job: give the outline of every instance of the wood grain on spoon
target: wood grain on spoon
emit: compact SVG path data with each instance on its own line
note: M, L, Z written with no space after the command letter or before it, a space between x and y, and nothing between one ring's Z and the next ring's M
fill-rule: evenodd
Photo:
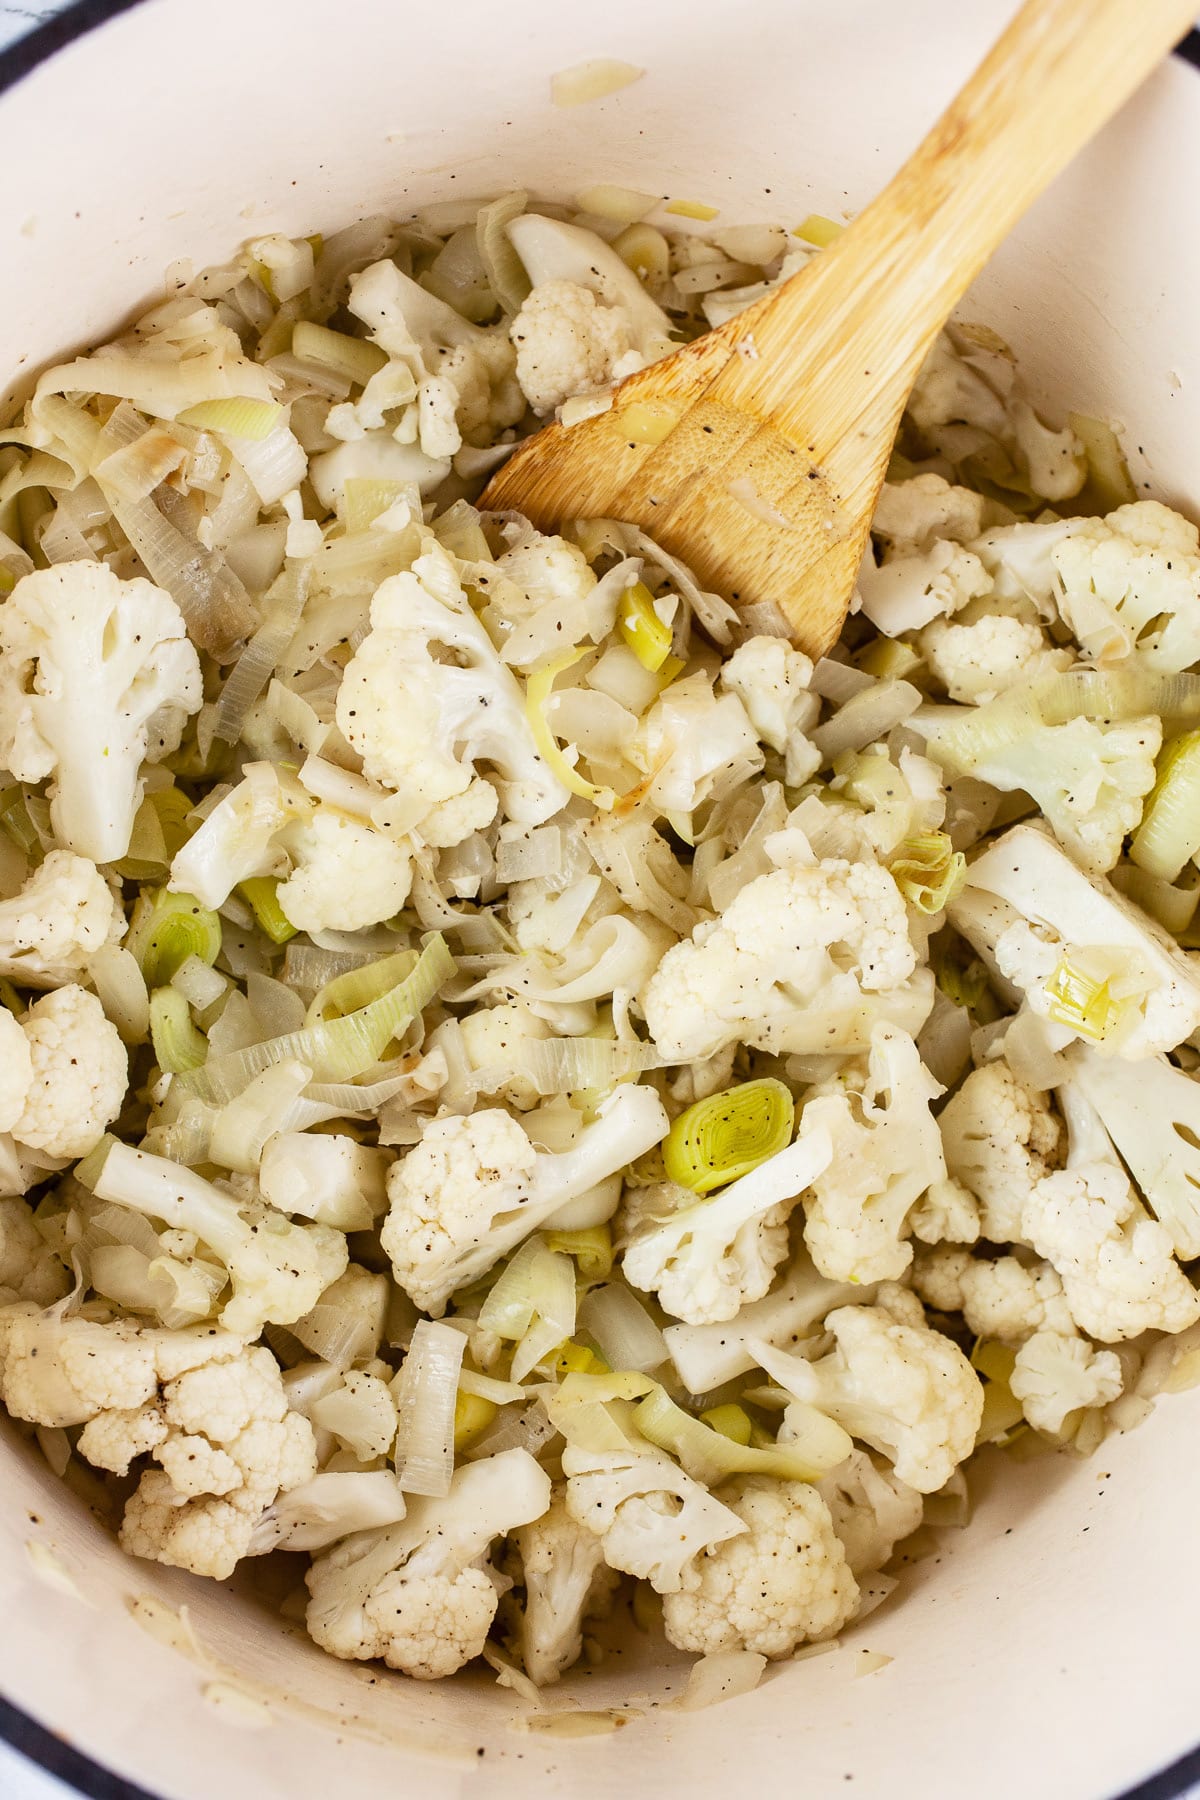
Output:
M567 428L553 422L523 444L489 484L481 505L521 511L546 530L573 518L610 517L634 522L691 564L702 584L741 605L774 603L797 644L814 656L828 650L840 633L902 410L918 369L954 305L1018 218L1190 27L1196 0L1029 0L924 141L884 191L835 242L771 295L719 328L617 385L611 410Z

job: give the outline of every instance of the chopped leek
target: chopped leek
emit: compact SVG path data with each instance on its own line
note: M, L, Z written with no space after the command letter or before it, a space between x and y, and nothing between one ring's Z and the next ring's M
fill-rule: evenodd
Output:
M557 741L549 723L548 710L556 678L581 660L592 647L586 645L568 652L529 676L526 686L526 712L537 748L555 777L571 792L590 802L600 810L611 811L617 798L612 789L595 786L580 775Z
M496 1403L465 1391L460 1386L456 1395L453 1425L453 1443L456 1454L465 1451L479 1439L496 1418L499 1409Z
M734 1403L726 1403L710 1409L700 1414L701 1422L736 1444L745 1446L750 1444L753 1425L751 1418L742 1407Z
M343 376L354 385L363 386L388 363L388 358L385 352L377 345L308 321L298 321L292 335L291 353L300 360Z
M246 440L259 441L266 439L279 423L284 410L277 402L243 397L208 400L188 408L177 416L177 423L227 436Z
M1023 1406L1012 1393L1009 1383L1015 1364L1015 1352L1010 1346L979 1340L971 1356L971 1364L983 1376L984 1395L982 1416L976 1437L976 1444L1006 1444L1024 1424Z
M1200 731L1192 731L1166 744L1158 760L1156 783L1146 803L1139 828L1133 838L1129 853L1132 861L1163 881L1174 882L1187 862L1200 851Z
M767 1076L697 1101L676 1119L661 1148L668 1178L703 1195L734 1181L778 1153L791 1141L795 1110L792 1095L782 1082Z
M571 1374L602 1375L611 1373L610 1365L596 1349L581 1340L569 1338L558 1347L553 1362L554 1371L560 1380Z
M890 871L905 899L924 915L942 913L966 881L966 859L962 852L955 851L947 834L939 831L914 835L902 843L889 865Z
M921 665L921 657L910 644L884 637L876 638L856 659L856 666L865 673L882 680L903 680Z
M1052 1021L1067 1026L1089 1042L1101 1043L1113 1037L1135 1012L1149 985L1145 980L1122 973L1112 954L1086 948L1069 950L1061 957L1044 989L1049 1002L1048 1016Z
M719 209L706 203L684 199L669 200L662 209L668 214L686 218L701 222L708 222L718 217Z
M643 582L637 582L623 592L618 609L618 629L623 640L634 653L644 668L655 673L660 671L670 654L673 638L672 630L656 612L654 599Z
M437 1497L448 1493L453 1472L459 1374L466 1344L464 1334L447 1324L422 1319L414 1328L411 1343L393 1389L397 1407L396 1468L401 1486L406 1492Z
M792 235L819 248L826 247L840 237L845 230L845 226L822 215L810 214L793 229Z
M258 926L274 944L284 944L296 935L296 929L286 917L277 899L278 881L271 877L255 877L240 883L237 891L250 907Z
M221 921L216 913L201 906L194 896L161 889L144 890L135 905L125 946L134 954L150 989L165 987L186 960L193 955L210 965L215 962L222 945Z
M325 983L318 991L308 1009L305 1020L306 1026L330 1022L355 1012L389 992L396 982L405 978L413 966L413 952L405 950L344 971Z
M676 1456L688 1474L710 1487L737 1473L753 1473L804 1481L816 1480L846 1459L852 1447L850 1438L835 1422L810 1409L803 1409L821 1423L807 1433L804 1442L778 1444L769 1449L738 1443L683 1410L658 1386L633 1409L637 1431L648 1441Z
M613 1265L613 1248L611 1231L607 1223L589 1228L571 1231L548 1231L545 1235L546 1246L549 1250L562 1253L574 1259L580 1277L586 1282L597 1282L605 1280L611 1272Z
M181 1074L198 1068L205 1062L208 1052L208 1041L193 1023L186 998L178 989L167 986L154 989L150 994L149 1007L150 1034L156 1059L164 1073Z
M41 856L41 842L39 834L29 813L25 790L19 786L10 786L0 794L0 829L28 856Z

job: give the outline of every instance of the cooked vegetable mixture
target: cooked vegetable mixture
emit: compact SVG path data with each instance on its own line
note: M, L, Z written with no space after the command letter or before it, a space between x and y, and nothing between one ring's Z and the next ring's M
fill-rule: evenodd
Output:
M917 380L843 644L816 667L781 636L773 607L740 614L636 529L579 519L552 537L471 503L516 439L558 408L567 422L605 407L607 384L744 306L836 235L829 221L672 234L647 221L654 200L600 187L583 213L514 196L295 242L271 235L167 297L115 343L44 373L0 457L0 1392L59 1472L105 1490L127 1552L219 1580L277 1548L308 1553L307 1630L329 1653L436 1679L485 1654L509 1681L556 1682L621 1595L684 1651L779 1658L838 1631L895 1586L883 1567L922 1523L965 1518L964 1466L980 1445L1087 1452L1195 1373L1200 1297L1186 1266L1200 1255L1200 971L1195 958L1200 810L1200 544L1192 523L1133 489L1112 430L1086 417L1054 430L1034 411L1008 349L987 330L952 327Z

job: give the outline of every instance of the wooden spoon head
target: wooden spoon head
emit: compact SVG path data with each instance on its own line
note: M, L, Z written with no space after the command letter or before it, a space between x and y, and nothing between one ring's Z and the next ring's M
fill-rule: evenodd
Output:
M801 352L787 351L787 399L781 402L778 346L768 362L757 340L770 341L772 323L762 304L616 386L609 410L567 428L554 422L524 442L491 480L480 503L488 509L521 511L543 530L555 530L571 519L608 517L635 524L691 567L701 585L742 607L773 607L782 628L810 657L824 655L839 638L904 398L887 383L869 420L829 407L828 382Z

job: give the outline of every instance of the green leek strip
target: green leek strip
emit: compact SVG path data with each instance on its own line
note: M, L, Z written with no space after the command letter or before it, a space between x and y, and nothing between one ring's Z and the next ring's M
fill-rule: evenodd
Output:
M259 928L274 944L282 945L295 936L297 931L283 911L277 899L278 881L270 877L255 877L238 884L237 891L250 907Z
M703 1195L746 1174L790 1144L794 1125L794 1100L786 1085L767 1076L697 1101L676 1119L662 1145L663 1160L668 1178Z
M353 536L363 533L405 493L405 483L377 478L355 477L346 480L343 487L343 511L347 536Z
M822 215L810 214L793 229L792 235L819 248L825 247L836 240L845 231L845 226Z
M587 800L600 810L611 811L617 798L612 789L597 787L580 775L565 755L550 726L547 710L556 677L577 664L593 647L586 645L568 652L531 675L526 683L526 712L537 748L553 775L571 792Z
M384 351L377 345L307 321L298 321L294 328L291 347L293 355L299 359L342 376L354 385L363 386L386 365L389 359Z
M604 1281L613 1269L613 1246L610 1228L606 1223L594 1227L572 1231L549 1231L544 1234L547 1249L565 1254L574 1259L580 1277L587 1282Z
M356 1012L387 993L410 974L416 964L416 953L411 950L403 950L344 972L325 983L318 991L308 1009L305 1020L306 1027L326 1024Z
M1048 1015L1051 1020L1068 1027L1090 1042L1101 1043L1113 1035L1137 1003L1135 995L1117 996L1112 992L1111 976L1095 973L1084 966L1081 959L1084 953L1064 954L1043 990L1049 1001Z
M753 1423L748 1413L740 1406L734 1403L726 1403L705 1411L700 1415L701 1421L722 1436L739 1445L746 1446L750 1444L753 1427Z
M193 954L211 966L220 952L222 942L221 923L216 913L202 907L194 896L160 889L143 891L134 908L125 947L135 954L149 989L165 987L185 961Z
M886 638L878 638L871 643L865 651L856 658L856 665L865 673L880 679L905 679L921 664L922 658L909 644Z
M933 915L942 912L964 884L966 877L966 860L963 854L953 849L950 838L943 831L913 835L901 844L889 865L890 872L905 899L924 915Z
M174 785L154 791L146 797L158 816L169 860L173 861L174 857L192 835L194 827L187 822L195 804L179 789Z
M676 1456L687 1473L709 1487L737 1474L754 1473L785 1479L815 1481L842 1462L853 1448L850 1438L838 1424L809 1408L801 1408L808 1427L801 1442L778 1444L768 1449L740 1444L685 1412L658 1386L634 1407L634 1421L640 1434L652 1443Z
M278 402L242 397L207 400L188 408L177 416L177 423L203 430L211 430L226 436L257 441L266 440L280 421L284 409Z
M1156 783L1146 803L1140 825L1131 842L1130 860L1161 880L1174 882L1187 862L1200 851L1200 731L1193 731L1168 742L1159 757Z
M576 1338L566 1340L559 1346L553 1357L554 1370L560 1381L571 1375L602 1376L611 1374L609 1367L597 1350L587 1343Z
M161 819L150 798L146 797L142 801L135 816L126 855L113 865L122 879L140 882L164 879L173 858L168 852Z
M41 858L41 840L28 810L26 792L21 786L10 786L0 796L0 828L27 856Z
M455 971L455 961L440 934L431 934L410 974L378 999L338 1020L314 1025L208 1061L205 1067L184 1078L190 1090L209 1105L223 1105L240 1094L255 1075L283 1060L296 1059L312 1069L314 1083L351 1081L381 1059L388 1045L407 1028Z
M644 668L653 673L659 672L669 656L673 640L672 630L656 613L652 596L645 584L639 581L624 591L619 602L617 620L620 636Z
M170 1074L183 1074L198 1069L205 1062L208 1052L207 1038L194 1025L185 996L174 987L158 987L151 993L149 1005L150 1031L155 1057L161 1070Z

